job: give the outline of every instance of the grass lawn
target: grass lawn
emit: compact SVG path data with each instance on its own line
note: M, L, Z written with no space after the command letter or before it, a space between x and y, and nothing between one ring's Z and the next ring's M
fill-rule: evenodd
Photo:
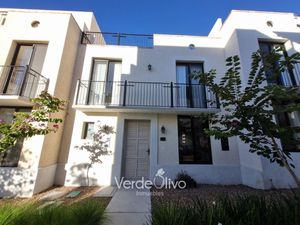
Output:
M155 193L152 198L152 219L148 222L154 225L300 225L300 192L285 190L267 191L257 190L242 186L228 186L206 185L199 186L201 187L183 190L153 190L153 192L160 192L164 196L158 197L158 193Z
M30 199L2 199L0 202L0 225L103 225L108 219L104 212L106 207L110 200L110 198L94 198L90 196L99 188L74 188L69 191L81 189L81 194L73 198L60 197L59 199L49 201L47 200L41 200L43 196L47 194L50 191L37 195Z

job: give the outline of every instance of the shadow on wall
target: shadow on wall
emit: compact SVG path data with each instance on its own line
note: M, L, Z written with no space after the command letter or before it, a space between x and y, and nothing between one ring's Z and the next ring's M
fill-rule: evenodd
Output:
M33 193L33 190L36 176L37 172L33 170L27 169L8 167L4 167L0 168L0 197L11 197L15 196L22 197L31 197Z
M74 128L74 122L75 118L76 110L71 107L73 103L76 96L76 88L77 80L80 79L82 73L85 53L86 49L86 45L81 45L78 50L77 55L76 64L74 68L73 75L72 84L70 92L70 102L68 106L68 108L64 121L64 127L63 136L61 142L61 146L59 155L58 160L58 164L60 164L60 167L64 167L68 161L70 150L72 135L67 135L72 133ZM58 185L64 185L65 183L67 171L63 174L60 173L64 170L57 170L55 178L55 184ZM84 29L87 29L86 25L84 25Z
M87 186L88 184L87 176L87 172L89 165L89 163L82 163L80 164L74 165L70 167L69 172L70 175L67 177L71 177L73 179L67 179L66 182L67 183L70 185L81 186ZM90 177L89 180L89 184L90 186L94 186L97 185L97 179ZM93 173L92 175L94 175Z

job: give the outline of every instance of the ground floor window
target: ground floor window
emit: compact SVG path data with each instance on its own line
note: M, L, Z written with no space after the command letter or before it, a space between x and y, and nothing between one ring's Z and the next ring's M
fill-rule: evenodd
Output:
M276 120L277 118L277 123L282 127L299 127L300 125L300 112L294 112L290 113L284 112L286 113L281 113L277 115ZM295 139L299 140L300 138L300 133L293 133L295 134L291 135L287 138L281 138L281 140L282 146L285 151L292 152L300 152L300 146L296 143Z
M23 143L23 140L19 140L16 144L16 145L8 149L7 151L0 153L0 166L3 167L14 167L18 166L18 164L20 156ZM29 108L19 108L7 107L3 107L5 108L0 108L0 120L4 122L5 123L11 123L14 117L14 113L17 112L29 112L32 110Z
M212 158L211 151L210 138L204 133L204 129L208 127L208 121L202 117L190 116L178 116L178 127L179 149L179 164L212 164Z

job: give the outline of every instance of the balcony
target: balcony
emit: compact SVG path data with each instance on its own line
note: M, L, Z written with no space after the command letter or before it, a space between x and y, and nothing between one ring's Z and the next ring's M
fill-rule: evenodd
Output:
M135 46L143 48L152 48L153 46L153 35L139 34L114 33L108 32L83 32L82 35L82 39L81 43L83 44L104 45L114 45L131 46Z
M219 108L216 96L203 85L197 84L187 84L159 82L146 82L124 81L113 81L115 82L105 81L79 80L77 86L77 94L74 107L83 111L112 111L135 112L139 111L146 112L200 112L218 112Z
M6 106L29 106L33 104L28 100L31 98L37 97L41 92L47 90L49 82L49 79L45 78L40 74L27 66L0 66L0 104Z

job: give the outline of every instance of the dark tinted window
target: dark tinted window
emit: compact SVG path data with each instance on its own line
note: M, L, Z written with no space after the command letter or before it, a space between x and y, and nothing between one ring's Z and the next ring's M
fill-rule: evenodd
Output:
M179 148L179 160L181 164L211 164L212 162L210 139L204 132L204 128L208 128L208 124L207 120L199 117L183 116L178 116L178 126Z

